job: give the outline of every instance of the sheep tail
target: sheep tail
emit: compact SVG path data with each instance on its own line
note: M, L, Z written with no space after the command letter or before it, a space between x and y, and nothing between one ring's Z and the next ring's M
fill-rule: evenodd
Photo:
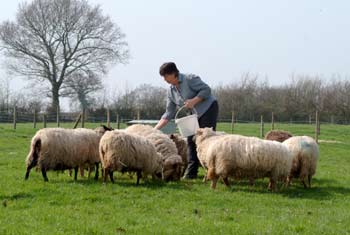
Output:
M29 177L29 174L31 169L37 165L40 151L41 149L41 139L39 138L37 138L32 141L31 148L30 152L27 158L27 169L25 177L26 181Z
M216 165L215 160L216 160L215 156L211 158L208 163L208 166L207 179L211 180L217 178L216 171L215 172Z

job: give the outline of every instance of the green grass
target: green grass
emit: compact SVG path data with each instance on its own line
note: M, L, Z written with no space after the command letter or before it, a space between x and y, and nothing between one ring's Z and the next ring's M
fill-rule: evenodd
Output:
M229 189L220 183L215 191L211 190L208 184L203 184L201 180L166 183L149 181L136 186L134 180L125 175L116 174L116 184L103 185L100 181L79 178L76 183L65 173L48 172L49 182L45 183L40 172L32 171L28 181L24 181L25 168L24 161L29 149L30 140L35 131L30 124L17 124L17 130L13 130L11 125L0 124L0 234L204 234L350 234L350 157L350 126L321 125L321 140L335 140L340 142L330 143L324 142L320 143L320 158L316 176L313 181L313 188L305 190L298 181L289 188L272 194L267 189L268 180L258 180L254 187L249 186L246 181L234 182ZM314 135L314 127L310 125L277 124L276 128L287 130L297 135ZM235 133L251 136L258 136L260 132L258 124L237 124L234 129ZM231 131L230 124L219 124L218 130ZM87 124L92 129L97 124ZM72 127L71 123L62 126ZM271 127L266 124L264 129Z

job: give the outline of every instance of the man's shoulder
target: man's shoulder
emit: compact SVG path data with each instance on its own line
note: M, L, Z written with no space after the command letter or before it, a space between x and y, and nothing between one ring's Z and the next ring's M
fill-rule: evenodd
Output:
M196 78L200 78L198 75L190 73L186 73L188 74L182 74L183 78L189 80L195 79Z

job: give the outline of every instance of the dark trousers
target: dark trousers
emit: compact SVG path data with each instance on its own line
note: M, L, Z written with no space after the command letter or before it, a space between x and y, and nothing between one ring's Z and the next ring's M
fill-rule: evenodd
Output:
M193 140L193 136L191 136L187 138L188 146L188 165L187 169L185 173L185 177L191 178L195 178L197 177L198 169L200 163L197 156L196 145L194 141ZM216 128L218 113L219 109L217 101L214 101L207 111L198 119L199 125L200 128L209 127L213 127L214 131Z

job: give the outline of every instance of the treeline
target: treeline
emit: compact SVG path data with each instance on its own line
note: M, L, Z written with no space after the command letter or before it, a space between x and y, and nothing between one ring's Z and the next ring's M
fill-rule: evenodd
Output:
M345 79L322 80L318 77L304 76L293 77L289 82L284 85L276 86L270 86L267 80L262 80L257 77L249 74L245 74L238 80L233 83L214 87L212 91L219 101L220 112L219 113L219 119L224 120L231 120L232 111L234 111L236 119L240 121L260 121L260 116L263 115L265 121L270 121L272 111L276 121L303 121L314 120L316 109L320 114L320 120L325 122L344 123L350 123L350 81ZM123 91L115 92L111 95L105 93L95 94L87 108L87 113L91 115L100 116L105 116L107 107L113 115L117 114L124 119L135 119L139 113L142 119L159 119L164 112L166 99L166 89L146 84L144 84L132 89L123 89ZM11 93L6 86L2 85L0 88L0 112L12 112L13 107L16 106L19 112L33 112L34 108L36 111L49 112L44 108L49 107L42 99L35 99L33 95L18 93ZM80 108L79 102L75 100L71 100L71 109L78 112Z

